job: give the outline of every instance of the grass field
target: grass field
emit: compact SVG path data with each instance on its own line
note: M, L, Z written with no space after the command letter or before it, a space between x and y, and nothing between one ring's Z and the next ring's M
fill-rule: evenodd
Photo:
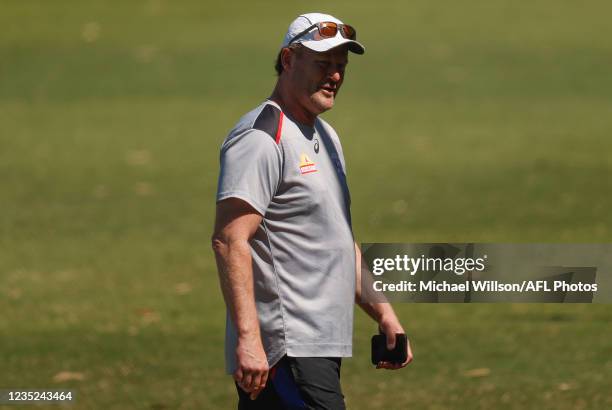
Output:
M352 58L336 109L324 115L342 136L352 194L355 235L362 242L612 242L612 141L612 51L608 1L470 1L312 2L297 9L293 2L50 1L0 1L0 388L72 388L78 393L75 409L222 409L235 407L234 387L223 371L224 308L210 247L219 144L238 118L268 96L274 84L273 62L287 25L299 12L327 10L353 24L367 49L365 56ZM612 313L608 305L403 305L396 308L412 340L416 361L402 372L374 371L369 364L369 337L376 328L361 312L357 314L353 358L343 363L343 385L349 409L597 409L612 408Z

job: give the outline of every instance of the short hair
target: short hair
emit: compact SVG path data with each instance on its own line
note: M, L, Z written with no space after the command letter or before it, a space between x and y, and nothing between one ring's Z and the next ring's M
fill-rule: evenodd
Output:
M284 48L288 48L295 52L299 55L301 52L304 46L302 44L298 43L293 43L288 46L281 49L278 54L277 57L275 65L275 70L278 76L280 76L283 71L283 66L281 60L281 55Z

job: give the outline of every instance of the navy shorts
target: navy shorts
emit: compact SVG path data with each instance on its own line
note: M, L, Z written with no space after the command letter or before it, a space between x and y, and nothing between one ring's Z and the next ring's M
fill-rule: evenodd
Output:
M346 409L340 383L341 358L305 357L300 358L284 356L270 371L266 386L258 396L256 400L251 400L246 392L236 385L239 397L238 410L278 410L319 409L342 410Z

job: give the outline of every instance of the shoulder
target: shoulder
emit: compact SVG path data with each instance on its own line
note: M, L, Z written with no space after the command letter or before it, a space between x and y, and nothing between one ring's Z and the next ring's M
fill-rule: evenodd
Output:
M319 132L323 132L328 135L337 143L339 143L339 137L337 133L333 127L327 122L323 119L319 117L318 116L315 125L319 130Z
M324 120L322 118L318 117L315 124L317 131L330 139L337 150L342 151L342 147L340 139L334 128L330 124Z
M335 130L329 123L319 116L318 116L316 120L319 126L323 128L329 132L331 132L335 135L337 135Z
M229 141L239 137L253 134L260 135L264 135L276 144L279 144L280 140L284 115L277 105L269 101L265 101L256 108L243 116L229 134L224 143L225 146Z
M284 116L284 115L280 108L273 104L266 104L262 110L260 111L253 124L252 128L258 130L262 131L269 135L274 140L277 145L280 141Z

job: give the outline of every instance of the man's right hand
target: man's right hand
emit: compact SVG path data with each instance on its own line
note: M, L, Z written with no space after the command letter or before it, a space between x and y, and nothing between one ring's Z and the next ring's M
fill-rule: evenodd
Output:
M237 368L234 374L234 378L238 384L245 392L250 393L250 397L253 401L265 387L268 377L269 371L269 367L266 355L263 346L259 337L250 337L248 338L239 339L236 351L237 363Z

